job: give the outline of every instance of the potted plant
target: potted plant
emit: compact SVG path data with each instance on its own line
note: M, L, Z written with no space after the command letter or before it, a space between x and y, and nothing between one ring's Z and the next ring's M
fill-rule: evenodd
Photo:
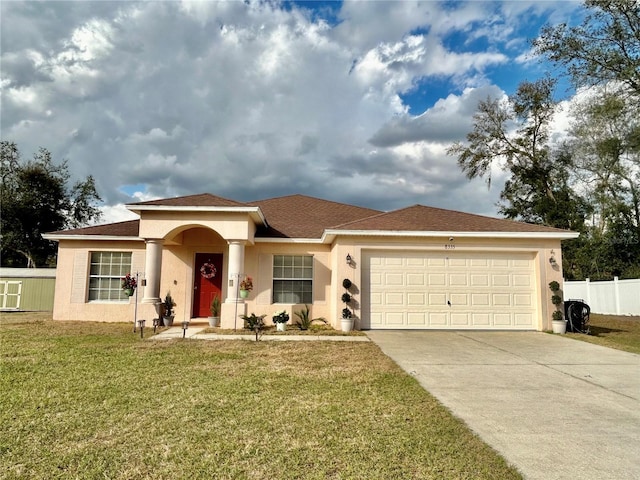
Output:
M245 328L249 329L255 332L256 342L260 339L265 325L264 320L265 315L256 316L253 312L251 315L241 315L241 317L245 323Z
M284 310L273 313L272 319L275 325L276 325L277 331L285 331L286 327L285 325L289 320L289 314Z
M561 304L563 303L561 295L559 294L560 290L560 286L557 281L553 281L549 283L549 287L552 292L551 302L556 306L556 310L552 314L552 329L553 333L566 334L566 321L563 317L563 312L559 309Z
M132 277L130 273L127 273L126 276L121 279L121 287L127 296L131 297L134 293L137 286L137 281L135 277Z
M354 325L354 321L352 313L350 309L345 307L342 311L342 317L341 324L342 330L348 332L352 330Z
M240 295L241 298L247 298L249 293L253 288L253 284L252 277L248 276L244 276L246 277L241 281L239 285Z
M219 295L215 294L212 300L210 307L211 317L209 317L209 327L218 327L220 323L220 312L221 308Z
M173 312L173 309L176 305L171 296L169 291L165 297L164 301L162 302L162 306L163 314L162 312L163 322L164 326L172 326L173 322L175 316Z

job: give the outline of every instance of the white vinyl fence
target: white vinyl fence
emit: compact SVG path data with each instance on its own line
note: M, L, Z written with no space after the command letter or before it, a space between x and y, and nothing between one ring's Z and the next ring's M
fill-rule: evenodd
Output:
M590 308L592 313L624 315L640 315L640 279L620 280L616 276L613 281L602 281L592 282L588 279L585 281L564 281L564 300L582 299Z

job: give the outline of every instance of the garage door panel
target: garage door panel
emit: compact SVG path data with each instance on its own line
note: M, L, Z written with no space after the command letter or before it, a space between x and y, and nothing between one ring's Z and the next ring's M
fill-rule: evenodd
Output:
M429 293L428 296L428 302L427 306L436 306L440 307L448 305L447 304L447 297L445 293Z
M428 315L429 321L429 325L435 327L443 327L447 326L448 322L448 317L447 313L443 312L429 312Z
M406 265L410 267L417 267L424 268L426 265L426 261L427 259L419 257L408 257L406 260Z
M456 287L463 286L468 286L468 275L465 273L461 273L457 274L450 274L449 277L449 285L452 286Z
M519 294L517 293L513 295L513 305L516 306L530 307L532 306L533 300L530 294L522 293Z
M507 307L511 305L511 295L507 294L499 293L501 294L493 294L492 298L493 302L492 301L493 306L502 307Z
M403 286L405 285L404 280L404 275L400 273L385 273L384 277L384 281L386 286Z
M469 326L470 322L469 323L470 314L463 312L461 313L451 313L450 318L451 326L456 327L460 327Z
M469 305L469 301L468 294L464 293L452 293L450 296L450 301L452 306L467 306Z
M396 326L396 327L404 325L404 316L403 312L388 312L385 316L385 325L392 326L390 327Z
M476 293L471 295L471 302L472 306L479 307L485 307L490 305L490 295L487 293Z
M426 293L407 293L407 304L409 307L414 306L422 307L426 305Z
M494 287L509 287L510 285L510 276L507 274L493 274L491 277L491 285Z
M475 287L485 287L489 286L489 275L487 274L471 274L470 277L470 286Z
M537 296L535 278L535 264L533 254L489 254L458 252L435 253L398 251L364 255L363 269L370 278L362 283L368 291L362 299L370 305L363 305L365 315L370 312L370 328L465 329L535 329Z
M529 313L516 313L513 315L514 321L514 325L519 326L528 326L532 325L533 321L533 314Z
M385 292L384 299L386 306L401 306L401 307L405 305L405 300L403 292Z
M472 323L474 326L481 327L489 327L491 324L491 315L488 313L472 313Z
M513 282L513 286L518 287L530 287L531 285L532 279L530 275L527 275L515 274L512 276Z
M407 322L409 326L416 327L427 326L427 316L426 312L408 312L407 317Z

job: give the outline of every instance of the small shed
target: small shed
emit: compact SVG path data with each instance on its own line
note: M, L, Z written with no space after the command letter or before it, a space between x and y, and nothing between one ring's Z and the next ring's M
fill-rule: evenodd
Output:
M53 311L56 274L56 268L11 268L1 267L0 272L0 311Z

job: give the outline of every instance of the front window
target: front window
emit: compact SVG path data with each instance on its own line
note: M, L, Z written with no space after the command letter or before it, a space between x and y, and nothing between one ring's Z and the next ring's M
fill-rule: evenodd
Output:
M300 255L274 255L273 262L273 303L308 304L312 303L313 257Z
M131 272L131 252L92 252L91 257L89 281L89 288L88 301L127 301L130 299L121 288L121 280L126 274Z

